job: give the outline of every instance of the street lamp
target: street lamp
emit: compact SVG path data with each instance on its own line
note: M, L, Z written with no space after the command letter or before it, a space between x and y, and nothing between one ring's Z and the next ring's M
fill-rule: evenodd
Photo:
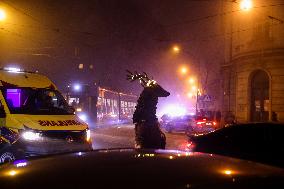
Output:
M195 95L191 92L188 92L187 95L190 99L191 98Z
M74 86L73 84L73 89L78 92L79 91L81 90L81 85L79 84L75 84Z
M197 77L196 79L192 77L188 78L188 83L191 84L191 91L187 93L187 97L191 98L196 97L195 107L196 111L196 115L198 111L198 106L199 96L201 95L200 92L199 88L198 87L199 83ZM188 72L188 68L185 66L183 66L179 69L181 74L184 75ZM180 52L181 49L177 46L175 46L172 48L173 52L177 52L176 53ZM200 61L198 61L198 75L200 72ZM197 83L197 87L196 85Z
M188 81L190 84L194 84L195 81L194 78L189 78Z
M242 0L240 3L240 9L242 10L246 10L247 11L251 9L253 4L252 1L253 0Z
M180 69L180 73L183 75L184 75L188 72L188 68L186 66L182 66Z
M198 112L198 104L199 98L201 95L199 87L199 81L198 77L196 78L190 77L192 78L188 78L189 85L190 83L191 85L191 91L187 93L187 97L191 98L196 97L195 107L196 111L196 116ZM188 68L185 66L181 66L179 70L182 75L184 75L188 72ZM176 45L172 47L173 52L178 53L182 50L179 48L180 47ZM200 74L200 62L201 61L197 60L198 68L198 74ZM188 54L193 55L188 51L185 52L190 53ZM183 51L184 53L184 50Z
M228 91L228 94L225 95L228 95L228 112L232 111L231 110L231 80L232 74L235 74L233 70L234 63L233 60L233 32L234 34L233 28L234 30L233 24L234 20L233 13L233 4L231 4L231 11L230 28L230 38L229 55L229 64L230 62L228 77L228 89L225 91ZM245 11L249 11L253 6L252 0L242 0L239 2L240 10ZM232 1L232 2L237 3L236 1ZM223 101L224 103L224 98Z
M179 53L180 51L180 47L176 45L174 45L172 49L174 53Z
M2 21L6 19L6 12L2 9L0 9L0 21Z

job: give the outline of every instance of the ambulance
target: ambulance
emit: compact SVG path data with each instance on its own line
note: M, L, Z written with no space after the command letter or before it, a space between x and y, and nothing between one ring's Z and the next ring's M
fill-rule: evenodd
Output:
M2 68L0 71L0 163L13 160L18 156L27 157L45 154L50 154L73 151L84 151L92 149L89 126L76 115L74 110L66 101L52 81L45 76L35 72L29 72L14 68Z

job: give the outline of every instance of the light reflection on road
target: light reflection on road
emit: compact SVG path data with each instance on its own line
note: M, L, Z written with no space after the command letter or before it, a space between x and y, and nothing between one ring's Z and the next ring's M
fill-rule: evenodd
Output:
M94 149L115 148L133 148L134 146L134 126L132 125L118 125L116 126L102 126L99 128L92 129L91 134ZM187 136L183 133L165 133L167 138L167 143L166 148L169 149L174 149L183 150L184 145L183 145L187 140Z

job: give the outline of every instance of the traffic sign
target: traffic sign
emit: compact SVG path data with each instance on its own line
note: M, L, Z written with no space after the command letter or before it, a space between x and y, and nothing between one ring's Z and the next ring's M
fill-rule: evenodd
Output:
M204 95L203 100L205 102L211 102L211 97L208 95Z

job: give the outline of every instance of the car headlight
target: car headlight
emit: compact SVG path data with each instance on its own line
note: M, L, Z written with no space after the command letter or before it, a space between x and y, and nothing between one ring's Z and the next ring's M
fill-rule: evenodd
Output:
M32 141L41 139L41 134L36 132L30 131L25 131L22 133L22 137L26 140Z
M86 114L83 113L77 116L83 121L86 122L87 120L88 119Z
M91 138L91 133L89 129L87 129L86 132L86 140L89 142Z

